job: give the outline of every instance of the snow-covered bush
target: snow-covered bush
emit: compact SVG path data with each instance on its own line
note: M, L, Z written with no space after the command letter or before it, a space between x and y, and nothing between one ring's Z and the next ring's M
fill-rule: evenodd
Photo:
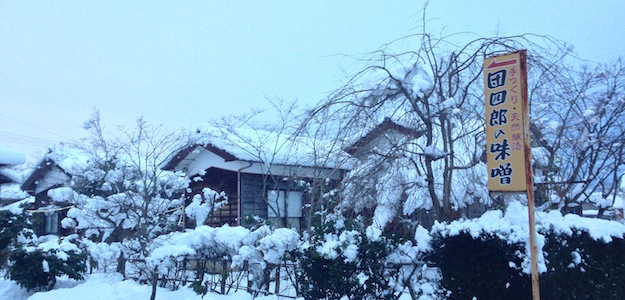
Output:
M87 251L88 255L90 272L97 269L105 273L109 272L120 271L118 267L118 260L119 260L121 251L119 243L114 243L110 244L101 242L93 242L87 239L82 239L81 242L85 247Z
M204 294L209 290L228 293L231 288L239 289L243 274L248 274L247 282L250 289L256 292L267 291L271 280L267 274L282 264L290 252L295 250L299 244L300 238L299 234L291 229L281 228L272 230L269 226L262 226L253 231L243 227L232 227L225 225L220 227L201 226L183 233L176 232L161 237L155 242L159 244L152 252L151 256L147 258L149 266L155 270L161 280L161 286L173 287L193 280L192 288L200 294ZM218 274L218 280L214 280L213 276L205 276L209 274ZM185 270L191 270L196 272L189 274Z
M350 299L396 299L402 294L406 284L412 281L412 277L419 269L417 267L420 256L417 246L413 246L411 242L395 240L382 236L366 234L367 228L359 219L347 222L341 216L334 216L322 226L317 227L316 231L305 235L303 243L298 250L299 266L299 293L306 299L340 299L346 296Z
M516 201L508 206L506 213L491 210L478 219L456 221L449 223L436 223L432 230L432 259L440 270L442 278L441 285L450 292L449 299L470 299L474 297L481 299L529 299L531 294L529 240L527 208ZM542 295L547 299L573 299L580 297L587 299L617 299L623 292L622 282L625 277L625 255L622 250L625 244L625 225L618 222L586 218L571 214L563 215L556 210L548 213L538 212L536 216L538 259Z
M25 215L21 214L14 214L6 210L0 210L0 269L4 268L12 251L18 246L17 243L19 236L32 235L32 230L29 229L29 226Z
M541 296L545 299L574 299L578 298L591 299L621 299L625 293L625 250L625 239L613 237L611 241L598 240L587 230L574 230L569 233L565 233L554 231L545 232L546 243L543 249L548 269L540 278L541 290ZM605 221L605 226L615 226Z
M445 299L443 291L440 287L441 276L438 268L427 265L427 260L433 251L431 243L432 238L428 230L419 225L415 231L414 240L409 240L396 244L393 252L388 255L388 264L395 267L398 272L397 277L392 284L396 290L407 289L412 299L426 299L430 300L441 299Z
M271 272L275 271L276 294L281 293L280 288L280 272L282 264L292 259L290 253L299 247L300 240L300 236L296 231L286 228L271 229L270 227L265 225L260 227L253 231L245 240L245 245L240 248L237 255L233 257L232 265L237 268L248 271L248 285L254 291L263 291L268 292L271 281Z
M175 286L181 282L187 281L188 275L184 271L188 269L195 269L194 280L198 286L210 284L204 278L207 272L219 272L221 277L218 283L221 287L222 293L226 292L226 280L231 275L230 265L233 257L244 244L250 233L248 229L241 227L231 227L226 225L217 228L206 226L201 226L186 232L176 232L160 237L156 242L160 244L153 249L147 260L149 266L161 280L161 286L168 282Z
M508 243L506 237L483 233L479 236L474 238L470 233L463 232L452 236L445 236L435 235L434 251L433 258L442 275L441 286L451 292L448 299L471 299L475 296L479 299L531 299L531 283L528 275L513 267L521 263L521 259L515 254L523 251L523 243Z
M27 241L22 247L16 250L11 253L8 277L27 290L36 289L45 289L49 290L53 288L56 282L56 277L62 275L66 275L70 278L77 279L83 279L83 275L86 271L86 257L74 242L75 236L61 238L51 235L49 235Z
M224 205L228 204L228 198L224 191L220 193L209 188L203 188L201 194L197 194L193 196L191 203L186 206L185 211L186 216L195 221L195 226L202 226L205 222L212 212L217 210Z

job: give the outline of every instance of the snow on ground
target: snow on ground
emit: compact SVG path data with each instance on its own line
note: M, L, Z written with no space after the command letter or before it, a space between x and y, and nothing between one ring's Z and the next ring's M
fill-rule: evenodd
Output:
M79 299L84 300L132 300L149 299L151 294L151 286L147 285L143 285L131 280L123 280L119 274L92 274L86 276L86 280L77 282L65 276L58 279L55 289L51 291L39 292L28 292L13 282L0 277L0 299L23 300ZM235 292L229 295L209 294L203 297L197 294L192 289L183 287L176 291L160 288L157 289L156 300L253 300L283 300L292 298L281 297L273 295L267 296L259 296L255 298L247 292L241 291ZM409 294L404 294L399 300L406 300L410 299ZM299 298L296 300L303 300L303 298Z
M43 292L29 292L21 288L11 281L0 277L0 299L29 300L58 299L128 300L149 299L151 292L151 286L143 285L131 280L123 280L119 274L107 274L99 273L86 276L87 280L77 281L62 276L58 279L54 290ZM518 202L512 202L506 211L489 211L480 218L456 221L446 224L437 223L433 230L444 236L466 232L476 237L485 232L504 235L505 240L525 243L528 238L527 208ZM625 225L618 222L596 219L583 218L575 215L563 215L559 211L537 212L537 229L551 230L568 236L578 230L588 232L593 239L609 242L614 238L622 238L625 234ZM245 291L238 291L228 295L210 294L202 297L186 286L174 291L158 288L155 298L161 300L210 299L218 300L253 299L266 300L293 299L274 295L254 297ZM220 230L201 226L197 232L181 234L176 245L198 242L197 237L222 240L231 245L232 249L240 248L242 237L234 238L241 229L225 227ZM282 249L276 253L267 250L265 259L271 261L282 255L283 250L288 248L288 241L298 241L298 235L287 229L275 231L279 233L261 240L262 249ZM415 236L422 250L428 250L431 238L426 229L419 227ZM573 263L579 263L580 258L578 253L573 253ZM541 250L544 238L539 231L539 250ZM546 266L541 254L539 259L543 272ZM411 297L405 292L400 299L406 300ZM528 268L529 264L524 264L524 269Z
M92 274L84 281L77 282L66 277L61 277L57 282L55 289L51 291L41 292L28 292L18 286L13 282L5 279L0 279L0 299L28 300L73 299L96 300L130 300L149 299L151 294L151 287L147 285L143 285L131 280L122 280L121 276L117 274ZM171 291L167 289L158 288L156 295L157 300L189 300L193 299L226 300L242 300L255 299L246 292L239 291L229 295L208 294L203 298L199 295L189 288L184 287L176 291ZM258 300L274 300L283 299L276 296L262 296L254 298Z

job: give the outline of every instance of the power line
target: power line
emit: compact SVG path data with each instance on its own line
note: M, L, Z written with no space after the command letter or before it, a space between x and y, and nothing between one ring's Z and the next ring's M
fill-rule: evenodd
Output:
M20 120L11 116L5 115L7 114L0 113L1 116L11 119L14 121L18 122L23 124L41 131L58 137L63 139L67 139L66 137L62 136L57 133L51 131L37 126L23 121L24 120Z
M0 131L0 140L4 141L9 142L27 145L40 146L48 146L51 144L55 144L60 142L57 140L52 140L32 137L16 134Z
M591 57L586 59L581 59L584 61L595 63L602 63L596 60L601 59L610 56L619 56L619 58L621 54L625 54L625 49L620 50L611 52L605 53Z

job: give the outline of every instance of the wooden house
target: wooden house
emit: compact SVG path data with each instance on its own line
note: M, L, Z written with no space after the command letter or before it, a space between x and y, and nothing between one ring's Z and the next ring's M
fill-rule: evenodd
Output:
M76 155L77 150L65 149L58 149L49 151L22 184L21 189L30 195L34 197L34 202L28 206L28 210L33 213L33 220L34 230L37 235L46 235L50 234L59 235L66 235L71 233L71 230L66 229L61 226L61 222L67 215L67 210L71 207L65 203L58 203L52 200L48 195L48 191L55 188L61 187L68 183L72 178L73 174L74 165L80 161L82 157L81 155Z
M343 172L334 162L330 162L328 154L313 154L324 152L313 144L306 143L301 140L286 138L275 133L235 128L220 128L208 127L197 131L198 136L187 147L172 155L171 159L162 167L166 170L183 171L191 180L189 191L191 195L199 193L202 189L207 187L219 192L225 192L228 198L228 204L214 210L204 224L214 226L226 224L233 225L251 226L259 220L264 220L277 227L304 228L310 225L311 217L319 199L317 192L321 189L328 189L337 184L342 177Z
M374 127L369 131L346 148L345 151L352 156L359 159L374 152L386 152L395 145L403 143L407 140L420 138L424 132L398 124L389 118L385 118L381 123Z

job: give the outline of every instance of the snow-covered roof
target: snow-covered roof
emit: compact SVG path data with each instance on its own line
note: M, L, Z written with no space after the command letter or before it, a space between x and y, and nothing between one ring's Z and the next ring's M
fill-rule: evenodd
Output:
M0 184L3 183L20 183L22 180L21 175L17 172L11 169L7 168L0 167Z
M27 193L20 189L20 188L19 184L13 183L15 184L6 184L1 187L0 188L0 199L5 200L16 200L23 199L29 196Z
M21 174L9 168L12 166L22 164L26 161L26 157L22 154L5 147L0 147L0 184L7 183L17 183L22 181Z
M8 203L10 204L0 206L0 210L8 211L14 214L22 214L25 206L26 207L35 202L35 198L33 197L29 197L13 202Z
M59 145L49 150L49 151L42 159L35 169L31 172L22 185L22 189L26 191L33 191L38 180L42 179L45 174L55 168L61 169L59 171L68 175L66 176L71 176L75 174L80 174L89 161L89 155L84 151L80 149L63 145Z
M249 128L233 127L219 127L208 124L201 124L195 133L191 134L188 147L174 154L164 167L166 169L172 169L178 163L192 153L197 146L201 146L229 161L243 161L258 162L266 164L274 164L329 168L339 167L342 161L347 158L342 152L340 146L336 143L326 141L310 139L293 135Z
M26 160L26 158L24 154L15 151L9 148L4 147L0 145L0 165L16 165L23 164Z
M50 149L50 150L43 159L52 161L66 172L71 175L77 172L81 172L88 163L90 159L90 157L88 153L81 149L64 145L60 145Z
M379 124L375 127L371 129L346 148L345 147L345 151L351 155L353 155L361 148L365 147L380 136L390 131L398 132L408 137L418 138L423 135L423 131L419 131L399 124L395 122L390 118L387 117Z

